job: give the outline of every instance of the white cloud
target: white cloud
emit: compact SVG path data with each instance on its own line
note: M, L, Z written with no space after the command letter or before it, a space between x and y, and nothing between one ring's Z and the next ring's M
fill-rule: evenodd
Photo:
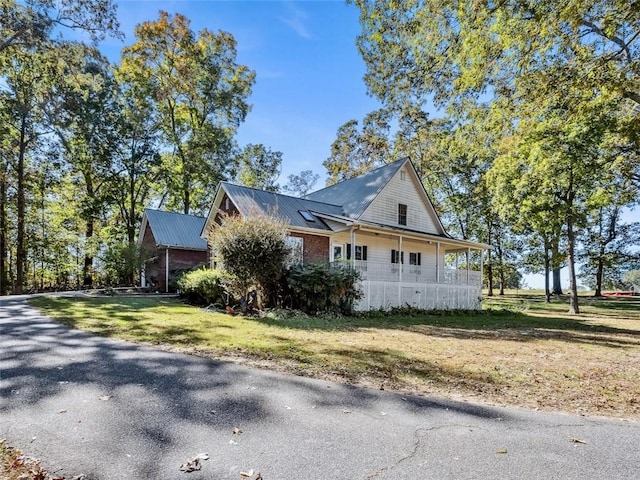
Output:
M308 40L313 38L313 37L306 24L309 17L307 13L288 1L285 5L287 10L286 15L278 18L278 19L296 33L300 37Z

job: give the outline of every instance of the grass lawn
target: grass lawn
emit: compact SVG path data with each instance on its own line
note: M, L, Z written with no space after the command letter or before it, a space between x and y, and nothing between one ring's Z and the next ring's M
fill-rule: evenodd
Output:
M508 295L485 299L483 312L430 314L419 312L388 314L378 313L355 317L309 317L282 313L260 318L245 318L207 312L170 298L139 297L77 298L40 297L33 300L33 304L62 323L101 335L167 347L200 355L227 359L287 372L392 390L507 405L619 417L640 420L640 298L581 299L582 314L569 316L567 299L545 304L541 295Z

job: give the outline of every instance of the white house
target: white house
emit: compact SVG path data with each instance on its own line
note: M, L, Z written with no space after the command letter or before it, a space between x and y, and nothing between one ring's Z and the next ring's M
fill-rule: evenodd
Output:
M482 254L490 245L455 239L447 235L410 159L403 159L299 198L254 189L225 182L220 184L202 233L203 239L221 220L221 215L242 215L271 214L282 218L289 226L289 242L297 249L301 262L347 262L360 272L363 297L355 308L365 310L407 305L425 309L479 309L481 304Z

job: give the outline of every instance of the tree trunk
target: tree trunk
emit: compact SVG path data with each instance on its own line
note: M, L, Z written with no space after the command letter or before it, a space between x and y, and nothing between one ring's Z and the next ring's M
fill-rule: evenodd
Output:
M26 119L23 118L21 123L19 152L17 170L17 230L16 253L16 283L14 287L14 292L18 294L23 293L25 262L26 264L25 233L25 212L26 208L25 201L25 178L24 174L26 151Z
M488 290L488 296L491 297L494 295L493 288L493 275L492 254L492 250L488 248L487 253L487 268ZM489 226L489 236L488 243L491 244L491 226Z
M550 295L551 297L549 276L550 272L550 262L549 247L547 242L545 242L544 247L544 253L545 285L545 302L550 304Z
M93 286L93 279L92 275L93 265L93 256L88 253L89 245L94 233L94 218L89 218L86 223L85 244L85 251L83 271L83 288L89 288Z
M7 257L7 241L6 239L8 234L6 204L6 176L8 175L7 166L4 162L3 165L3 170L0 174L0 295L5 295L9 291L7 267L6 263Z
M594 297L602 297L602 284L604 269L604 247L601 247L600 251L600 255L598 257L597 262L596 281Z
M577 290L574 247L575 249L575 234L573 228L573 216L570 212L567 217L567 228L568 250L568 259L570 290L570 301L569 314L578 314L579 310Z
M559 239L555 238L552 242L552 252L551 261L553 276L553 282L552 295L563 295L561 284L561 270L559 250Z

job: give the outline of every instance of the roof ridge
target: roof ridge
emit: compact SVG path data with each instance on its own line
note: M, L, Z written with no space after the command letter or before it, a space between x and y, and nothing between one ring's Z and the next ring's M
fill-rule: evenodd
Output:
M334 183L334 184L315 191L306 195L313 195L322 191L333 188L338 185L342 185L353 180L357 180L366 175L371 174L377 170L389 167L397 163L402 162L409 160L408 155L399 159L389 163L380 166L362 173L359 175Z
M169 214L185 216L197 218L206 218L205 216L190 214L185 214L180 212L176 212L158 209L150 208L145 208L144 211L147 212L147 211L160 213L163 214Z
M307 202L311 202L323 205L336 206L338 207L342 205L323 202L317 200L309 199L305 197L298 197L277 192L273 192L265 190L247 186L238 183L227 181L220 182L232 186L252 190L263 193L272 194L278 196L289 198L296 200L301 200Z

